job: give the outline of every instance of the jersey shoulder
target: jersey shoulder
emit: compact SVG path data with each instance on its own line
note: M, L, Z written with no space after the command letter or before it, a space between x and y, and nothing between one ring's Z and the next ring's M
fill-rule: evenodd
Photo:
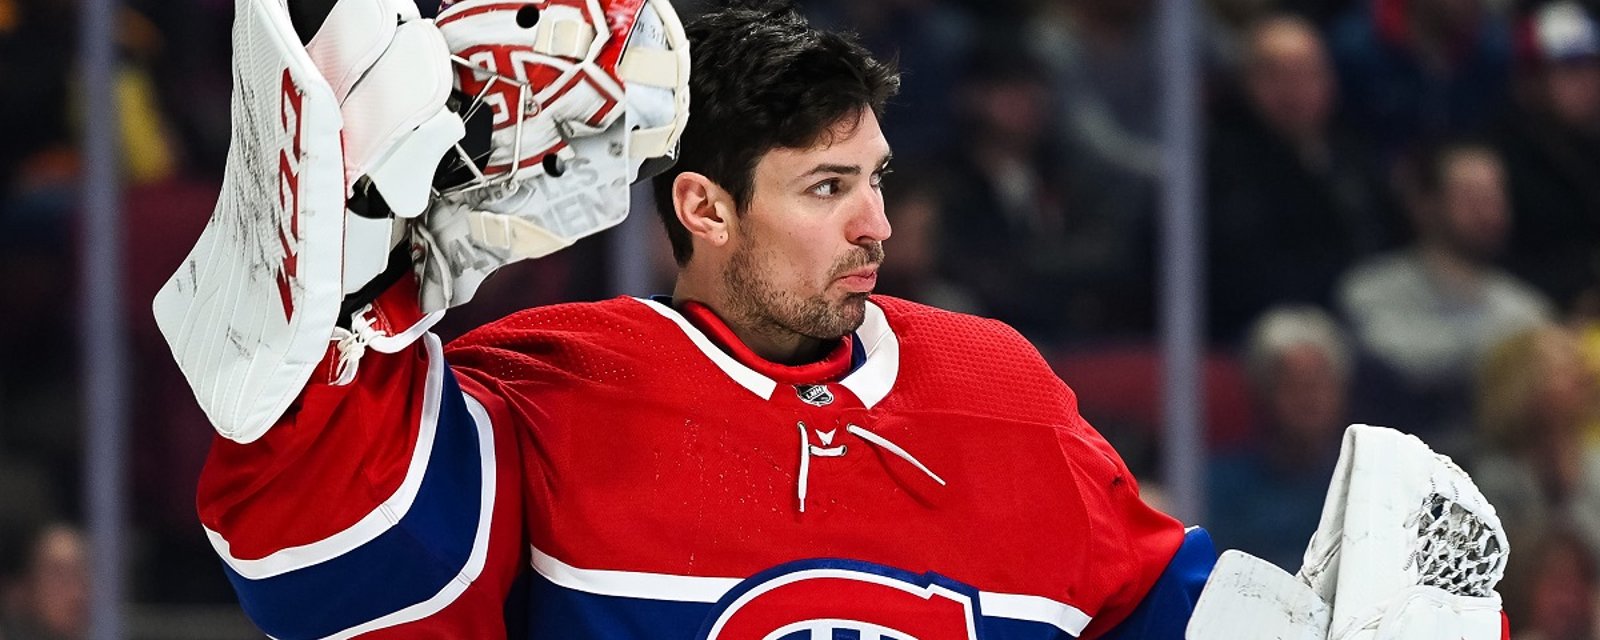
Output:
M1037 349L1016 330L1002 321L943 309L894 297L882 295L871 298L882 310L897 333L905 339L933 341L948 349L965 352L974 350L984 352L989 360L997 358L1031 360L1038 359L1038 364L1044 364Z
M1034 346L1010 326L1000 321L946 310L886 296L874 296L873 301L881 307L898 340L901 363L897 393L917 406L945 406L1005 413L1027 422L1055 423L1076 414L1076 397Z
M485 345L532 340L549 337L601 339L636 328L648 315L654 315L639 299L623 296L601 301L562 303L529 308L511 314L470 331L451 343L451 346Z
M625 296L597 302L566 303L526 309L479 327L452 341L444 351L453 367L477 370L503 380L600 379L610 377L650 359L650 354L675 337L672 326L640 300Z

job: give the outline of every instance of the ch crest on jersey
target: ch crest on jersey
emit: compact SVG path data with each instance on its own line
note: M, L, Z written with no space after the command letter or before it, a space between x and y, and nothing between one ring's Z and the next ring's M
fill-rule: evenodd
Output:
M821 407L827 406L833 403L835 398L832 392L828 389L826 385L796 385L796 391L798 396L802 401L814 406Z
M848 560L811 560L782 565L745 580L720 601L699 636L700 640L810 640L814 638L858 638L862 640L978 640L976 596L972 588L935 574L920 575L870 563Z

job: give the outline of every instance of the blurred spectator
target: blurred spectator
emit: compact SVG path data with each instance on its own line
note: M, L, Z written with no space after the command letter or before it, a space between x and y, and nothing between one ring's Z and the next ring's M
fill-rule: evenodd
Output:
M1064 107L1061 117L1069 147L1085 161L1103 165L1109 173L1130 180L1150 179L1160 171L1159 131L1160 79L1151 0L1077 0L1044 4L1030 26L1034 33L1028 40L1038 58L1048 64L1052 86Z
M1254 25L1275 9L1276 0L1206 0L1206 45L1208 62L1217 71L1233 76L1242 65L1249 45L1250 33Z
M942 267L946 274L979 296L981 306L1037 341L1049 342L1086 333L1102 334L1115 330L1136 331L1149 325L1151 246L1148 215L1136 220L1118 213L1125 202L1151 196L1148 188L1124 193L1095 182L1101 178L1065 153L1052 131L1055 109L1044 65L1019 48L996 47L971 60L958 93L961 122L951 128L962 135L950 142L940 175L944 202Z
M1520 333L1501 342L1486 356L1479 371L1476 411L1485 453L1473 467L1473 476L1506 525L1514 549L1523 541L1540 539L1553 524L1571 522L1591 549L1600 549L1600 450L1585 441L1584 429L1595 414L1600 388L1584 364L1578 340L1571 330L1553 325Z
M1066 295L1040 295L1041 290L1072 291L1061 284L1080 257L1064 247L1068 226L1063 182L1050 170L1049 97L1039 66L1022 53L994 52L974 61L958 93L963 124L953 129L965 134L953 142L946 160L948 172L940 181L946 217L941 220L942 266L958 283L981 296L980 305L1033 337L1055 337L1068 325ZM893 251L895 238L885 247Z
M5 543L18 534L62 516L58 485L42 465L34 458L40 457L30 451L22 453L7 451L5 447L0 447L0 551L4 551ZM3 581L4 566L0 566L0 581Z
M156 98L168 126L163 131L171 134L178 155L189 172L220 180L230 136L230 98L233 77L227 64L218 64L230 52L231 31L234 3L228 0L189 0L178 2L163 0L127 0L124 4L147 18L160 38L145 54L157 93ZM425 16L429 14L426 1L420 1Z
M84 539L76 528L61 523L43 528L27 547L25 564L15 583L7 586L0 636L7 640L74 640L87 637L89 619L87 610L89 570Z
M133 184L153 183L170 178L178 168L179 156L151 69L165 45L163 34L145 15L123 6L119 11L118 36L122 59L114 77L114 91L120 122L123 173L127 182Z
M65 152L69 137L67 113L69 68L74 57L74 4L57 0L4 0L0 18L0 80L4 80L5 90L0 92L0 151L0 202L4 202L25 169L40 170L29 165L45 158L45 154Z
M1355 396L1363 400L1363 416L1415 432L1443 453L1458 454L1468 443L1470 372L1482 353L1504 337L1551 319L1550 304L1537 292L1492 263L1502 247L1510 221L1501 162L1492 149L1473 143L1453 143L1429 149L1410 164L1403 195L1418 237L1415 245L1359 263L1343 279L1339 287L1340 310L1351 324L1361 350L1374 361Z
M974 295L962 286L944 277L939 270L942 206L935 184L928 182L928 175L915 169L897 166L893 176L886 177L883 184L883 195L887 217L893 229L892 238L884 244L888 255L881 268L880 292L905 298L944 309L966 313L983 314L981 306Z
M1592 379L1600 380L1600 295L1583 296L1580 303L1569 317L1569 322L1577 335L1585 366ZM1585 429L1585 441L1588 445L1600 447L1600 412L1596 413Z
M1562 530L1526 546L1516 547L1510 557L1507 578L1498 590L1506 596L1505 609L1513 624L1515 640L1592 640L1597 637L1596 599L1600 594L1600 577L1597 573L1595 553L1569 532Z
M1319 32L1303 18L1281 15L1260 20L1248 33L1242 80L1244 105L1219 114L1209 145L1210 248L1211 280L1210 311L1213 337L1233 341L1251 320L1274 304L1301 301L1331 307L1335 281L1356 259L1396 244L1398 217L1389 204L1371 152L1357 134L1335 122L1336 85L1333 70Z
M1238 548L1273 562L1288 571L1298 570L1304 550L1318 524L1328 484L1338 458L1342 432L1347 423L1347 399L1353 358L1342 332L1329 314L1313 306L1292 306L1269 310L1253 327L1245 350L1246 366L1260 422L1255 430L1257 437L1241 450L1222 452L1211 461L1209 527L1220 548Z
M1412 140L1463 135L1477 132L1504 103L1511 56L1510 32L1506 23L1481 0L1367 0L1341 18L1332 30L1332 46L1340 73L1345 107L1356 126L1369 133L1388 152L1404 150Z
M15 6L17 21L9 26L0 21L0 78L8 89L0 94L0 298L17 311L8 315L8 329L0 340L0 435L0 447L23 451L54 475L50 482L59 498L77 497L79 437L78 392L72 343L61 339L63 327L72 327L78 314L72 305L75 289L71 233L80 185L76 138L82 133L82 87L75 69L75 4L58 0L20 0ZM165 120L149 70L162 47L162 35L141 15L123 6L118 13L117 45L122 56L109 87L117 103L117 131L124 184L139 184L164 179L178 169L178 153L170 144ZM142 314L148 314L148 297L136 304Z
M1210 37L1209 48L1214 61L1230 74L1237 74L1245 58L1250 33L1258 22L1274 14L1300 17L1320 31L1348 10L1358 0L1206 0L1210 22L1208 26Z
M1275 0L1280 9L1304 16L1320 26L1327 26L1339 17L1349 11L1352 6L1366 2L1371 0Z
M1600 282L1600 32L1592 15L1571 1L1546 4L1532 13L1527 26L1526 58L1516 105L1498 127L1496 139L1506 161L1515 218L1508 254L1512 270L1551 296L1561 307L1572 308L1580 294Z
M1063 2L1041 2L1024 39L1046 67L1052 111L1044 126L1059 136L1059 159L1066 169L1054 178L1068 185L1073 246L1062 246L1055 251L1082 263L1078 268L1120 290L1119 309L1094 310L1097 301L1084 301L1084 312L1109 316L1089 329L1108 333L1110 326L1127 331L1146 331L1152 324L1149 299L1139 297L1151 290L1153 225L1161 166L1159 54L1153 0L1074 0Z

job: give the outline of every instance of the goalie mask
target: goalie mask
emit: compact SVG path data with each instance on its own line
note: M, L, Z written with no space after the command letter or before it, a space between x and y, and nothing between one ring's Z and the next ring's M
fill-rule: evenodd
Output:
M417 233L423 252L423 306L429 311L465 303L489 273L509 262L543 256L620 222L629 211L629 184L664 170L674 161L677 141L688 116L689 49L680 21L665 0L471 0L449 6L436 19L455 61L455 106L468 124L468 138L443 159L434 185L439 196Z

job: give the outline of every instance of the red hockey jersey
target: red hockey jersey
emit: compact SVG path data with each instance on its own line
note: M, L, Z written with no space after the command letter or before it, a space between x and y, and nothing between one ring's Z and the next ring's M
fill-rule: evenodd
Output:
M412 353L366 356L354 385L314 385L266 438L246 446L219 440L202 480L200 513L249 614L273 637L463 637L731 639L950 638L1177 637L1209 558L1178 523L1146 506L1120 458L1078 414L1074 396L1024 340L1003 324L875 296L862 327L821 362L790 368L757 358L706 308L630 298L527 310L472 332L442 350L431 336ZM1192 565L1185 579L1170 578L1175 564Z

